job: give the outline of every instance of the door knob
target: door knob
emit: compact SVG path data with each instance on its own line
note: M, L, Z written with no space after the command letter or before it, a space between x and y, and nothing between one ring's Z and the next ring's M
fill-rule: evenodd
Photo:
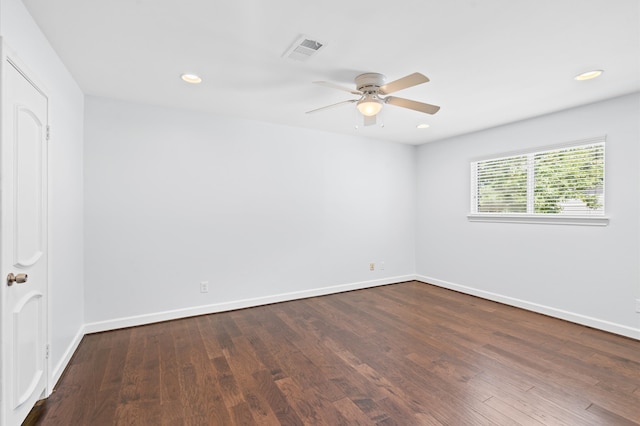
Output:
M22 273L15 275L13 273L9 273L7 277L7 285L11 287L14 283L18 283L19 284L27 282L28 278L27 274Z

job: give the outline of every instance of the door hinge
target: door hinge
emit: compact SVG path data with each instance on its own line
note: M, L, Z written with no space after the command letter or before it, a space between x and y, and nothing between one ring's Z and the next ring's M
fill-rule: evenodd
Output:
M50 125L47 125L46 128L46 140L48 141L50 138Z
M49 359L50 353L50 345L48 344L46 345L45 358L48 359Z

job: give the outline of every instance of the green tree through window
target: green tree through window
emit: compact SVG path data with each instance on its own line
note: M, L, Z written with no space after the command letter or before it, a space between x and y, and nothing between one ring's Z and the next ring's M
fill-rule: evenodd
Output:
M562 203L571 200L581 200L590 210L596 210L602 207L601 197L604 187L604 145L588 147L579 147L537 154L534 158L535 184L535 213L560 213L562 209Z
M474 213L531 214L570 214L581 215L604 214L604 140L602 142L480 161L472 162L473 189L472 209Z
M477 168L478 203L478 212L485 213L527 213L527 156L518 156L487 161L478 163Z

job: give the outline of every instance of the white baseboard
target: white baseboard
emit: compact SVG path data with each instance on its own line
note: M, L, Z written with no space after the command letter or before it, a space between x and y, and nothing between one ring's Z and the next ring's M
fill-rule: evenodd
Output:
M63 356L57 364L52 370L49 383L49 387L47 391L49 396L50 395L63 373L80 343L85 334L84 325L78 331L70 344L67 348Z
M87 334L165 321L188 317L215 313L281 302L326 295L402 282L416 279L416 275L402 275L388 278L345 284L267 296L187 308L133 316L85 324L84 330Z
M535 312L609 332L640 340L640 329L627 326L555 308L526 301L462 285L457 284L434 278L421 275L416 275L415 279L422 282L457 291L467 294L502 303L512 306Z

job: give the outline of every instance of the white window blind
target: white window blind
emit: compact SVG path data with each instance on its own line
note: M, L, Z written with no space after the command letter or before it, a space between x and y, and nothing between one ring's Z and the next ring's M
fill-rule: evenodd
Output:
M471 213L477 215L547 215L598 216L604 215L604 162L605 146L604 137L589 143L472 162L471 167L472 186L471 191Z

